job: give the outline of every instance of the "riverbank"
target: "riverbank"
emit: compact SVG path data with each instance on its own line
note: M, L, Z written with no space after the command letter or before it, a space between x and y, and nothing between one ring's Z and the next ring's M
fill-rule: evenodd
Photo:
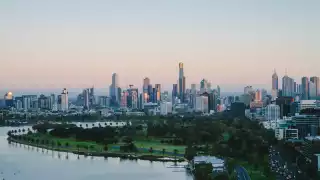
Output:
M159 161L160 162L182 162L186 161L185 158L179 157L175 157L161 156L143 153L136 153L116 152L110 152L102 150L102 148L100 152L88 150L87 149L71 147L72 146L68 147L63 146L59 147L49 145L33 143L22 140L13 139L12 137L8 137L8 141L35 147L49 150L61 152L72 153L78 155L90 156L105 157L116 157L124 159L139 160Z

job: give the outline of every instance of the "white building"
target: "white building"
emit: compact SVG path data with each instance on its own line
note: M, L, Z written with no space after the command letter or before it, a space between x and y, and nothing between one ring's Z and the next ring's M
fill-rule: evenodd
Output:
M68 92L66 88L64 88L61 94L61 111L68 111L69 107L68 102Z
M195 110L198 112L208 113L208 97L206 96L200 96L196 97L196 106Z
M274 104L271 104L267 106L265 110L265 119L269 121L274 120L276 120L280 118L280 108L279 106Z
M315 100L301 100L300 102L299 109L301 110L309 108L316 108L317 106L317 101Z
M161 102L160 107L160 115L167 115L172 113L172 103L170 102Z

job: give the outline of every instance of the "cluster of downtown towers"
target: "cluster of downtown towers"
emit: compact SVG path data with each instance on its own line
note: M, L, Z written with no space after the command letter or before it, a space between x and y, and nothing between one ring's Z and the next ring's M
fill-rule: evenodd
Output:
M112 78L112 83L109 88L110 106L125 106L131 108L139 108L140 104L151 103L157 103L164 98L161 98L161 84L157 84L153 87L148 77L144 78L143 81L142 93L140 95L137 88L131 88L134 86L129 84L130 88L124 91L123 92L119 86L118 75L119 74L113 73ZM186 90L183 63L179 62L179 75L177 84L173 84L172 95L173 99L177 97L184 103L185 98L185 94ZM140 103L138 105L138 102L142 102Z
M158 103L161 101L169 101L170 98L173 103L177 102L184 103L190 102L188 103L194 104L190 100L190 92L186 88L186 78L184 75L184 70L183 63L179 62L179 74L178 79L176 84L173 84L172 89L171 96L169 99L169 92L161 92L161 84L155 84L153 88L149 78L147 77L143 79L142 93L138 93L138 88L133 88L133 85L128 85L131 87L123 92L119 86L118 76L115 72L112 76L112 82L109 89L110 106L118 106L131 108L136 109L143 109L143 106L148 103ZM209 86L207 80L202 80L200 84L202 88ZM190 91L195 88L195 84L193 84ZM219 85L218 87L219 91L220 91Z
M319 77L314 76L309 78L307 77L302 77L301 80L301 84L299 84L292 78L291 78L287 75L285 75L282 79L282 89L280 90L278 86L279 82L278 81L278 77L276 71L272 76L272 95L275 96L287 96L294 97L298 96L301 100L305 100L316 99L319 95L320 97L320 88Z

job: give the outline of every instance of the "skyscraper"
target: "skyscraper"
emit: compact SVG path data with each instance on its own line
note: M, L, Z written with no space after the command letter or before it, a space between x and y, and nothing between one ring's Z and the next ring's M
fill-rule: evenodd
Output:
M112 76L112 84L110 86L110 95L111 101L112 103L110 104L115 105L119 105L120 101L120 96L118 90L119 87L118 76L116 73L113 73Z
M183 102L184 102L185 85L185 80L184 73L183 64L181 61L179 64L179 72L178 87L179 97L182 103Z
M178 95L178 85L177 84L173 84L172 95L172 101L174 105L175 99Z
M84 89L83 92L83 106L85 109L89 109L89 89Z
M309 98L309 82L308 77L302 77L301 83L302 85L301 93L302 95L301 99L304 100L308 100Z
M157 102L161 101L161 85L159 84L155 84L156 91L157 95L156 93L156 98Z
M311 81L309 83L309 99L316 99L317 94L315 93L317 93L316 90L316 84Z
M69 107L68 100L68 92L66 88L64 88L61 94L61 111L68 111Z
M294 80L286 75L282 78L282 96L289 96L293 97L294 95Z
M278 76L275 70L272 76L272 90L278 90Z
M208 81L206 79L202 79L202 81L200 83L200 92L201 94L205 92L209 92L207 91L208 87Z
M143 103L147 103L149 100L149 91L150 85L149 87L150 83L150 79L147 77L143 79L143 94L142 99L143 97Z
M311 77L310 80L310 81L314 83L316 87L316 96L320 96L320 86L319 77L313 76L315 77Z

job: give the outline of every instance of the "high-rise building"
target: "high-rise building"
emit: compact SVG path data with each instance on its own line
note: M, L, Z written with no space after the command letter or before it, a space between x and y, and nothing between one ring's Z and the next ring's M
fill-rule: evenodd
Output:
M172 103L170 102L161 102L160 105L160 115L164 115L164 116L172 113Z
M244 87L244 94L250 94L251 92L255 92L254 91L252 86L248 86Z
M262 100L262 94L261 90L257 89L259 90L256 90L255 95L255 101L257 102L261 102Z
M161 100L161 85L159 84L155 84L155 88L157 93L156 96L157 103L158 102L162 101Z
M309 98L309 81L308 77L302 77L301 83L302 87L301 92L301 99L304 100L308 100Z
M288 96L293 97L294 95L294 80L286 75L282 78L282 96Z
M279 85L278 80L278 76L276 72L275 70L272 76L272 90L278 90L278 83Z
M202 79L200 83L200 92L201 94L205 92L208 92L208 81L206 79Z
M177 84L173 84L172 95L172 101L174 104L176 97L178 97L178 85Z
M113 106L115 106L119 105L120 101L120 99L121 91L119 94L119 88L118 90L119 86L118 75L115 73L113 73L112 76L112 84L110 86L110 95L111 101Z
M89 107L91 107L96 104L95 95L94 91L94 87L93 87L89 89Z
M13 93L11 92L9 92L4 95L5 105L7 107L13 107L14 106L13 97Z
M89 109L89 89L84 89L83 92L83 105L84 109Z
M145 103L149 102L149 97L150 99L149 95L149 91L151 91L150 88L150 80L147 76L145 79L144 77L143 84L143 97L142 95L143 99L143 103ZM152 85L151 88L152 90Z
M109 99L110 101L109 97L105 96L99 96L98 98L98 102L100 107L109 107Z
M195 110L198 112L208 113L209 111L208 96L206 96L200 95L202 96L197 96L196 99L196 106Z
M317 95L317 93L316 84L311 81L309 83L309 99L316 99Z
M315 77L311 77L310 80L310 81L314 83L316 87L316 96L320 96L320 86L319 77L313 76Z
M184 73L183 64L181 61L179 64L179 73L178 86L179 90L178 88L179 97L182 103L183 102L184 102L185 85L185 78Z
M265 116L266 120L270 121L272 120L276 120L280 119L280 106L278 105L273 104L269 104L266 108L265 112Z
M66 88L64 88L61 94L61 111L68 111L69 107L68 100L68 92Z

